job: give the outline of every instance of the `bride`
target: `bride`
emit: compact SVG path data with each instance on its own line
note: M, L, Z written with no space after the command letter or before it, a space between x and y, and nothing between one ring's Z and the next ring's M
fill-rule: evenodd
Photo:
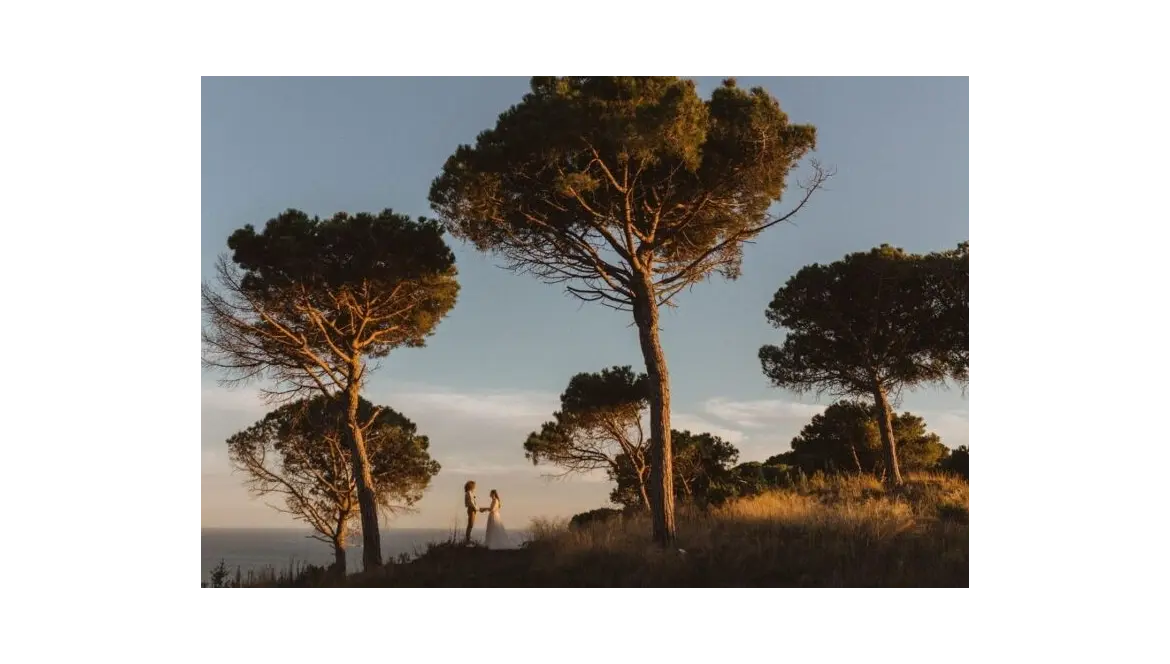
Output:
M490 507L480 510L489 512L486 530L485 546L489 549L507 549L516 548L503 525L500 515L501 501L498 492L493 489L490 493L491 502Z

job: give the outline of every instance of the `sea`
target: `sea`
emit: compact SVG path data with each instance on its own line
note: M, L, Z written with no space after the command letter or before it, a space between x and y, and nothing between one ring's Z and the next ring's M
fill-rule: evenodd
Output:
M222 560L234 579L237 568L245 579L250 571L259 573L269 568L278 571L301 567L307 564L327 566L333 563L333 551L331 545L311 538L313 531L306 529L201 528L202 558L201 581L208 581L212 571ZM381 531L382 557L387 561L395 559L402 554L413 555L425 552L428 543L448 542L453 536L462 538L462 532L457 533L450 529L418 529L388 528ZM351 574L362 569L362 547L354 543L347 548L347 568ZM508 530L511 537L525 539L528 533ZM482 541L483 527L473 534L473 538Z

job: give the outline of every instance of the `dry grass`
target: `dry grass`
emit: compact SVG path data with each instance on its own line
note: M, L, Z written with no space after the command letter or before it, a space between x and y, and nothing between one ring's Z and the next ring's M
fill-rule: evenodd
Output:
M534 542L533 574L562 585L662 586L967 586L968 484L942 475L921 475L910 477L904 490L890 496L873 477L814 477L798 489L771 493L734 502L706 514L684 513L678 515L678 550L663 551L647 543L649 524L645 517L626 517L575 529L542 530Z
M891 495L873 477L814 477L793 488L735 501L711 512L678 512L678 549L664 550L649 543L650 526L645 516L621 517L573 528L565 520L533 522L531 542L519 551L496 551L463 546L454 533L451 542L432 546L415 560L390 563L380 569L347 578L350 586L494 587L772 587L815 586L882 587L966 587L968 583L968 483L946 475L912 475L903 488ZM302 574L295 582L278 585L317 585L331 580Z

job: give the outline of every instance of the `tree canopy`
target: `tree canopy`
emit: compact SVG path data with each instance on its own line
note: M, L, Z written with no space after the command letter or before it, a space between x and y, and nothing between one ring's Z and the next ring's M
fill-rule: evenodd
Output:
M941 470L961 476L965 479L969 479L969 450L967 445L957 447L954 451L941 465Z
M845 400L832 404L823 413L815 415L812 419L791 442L792 451L766 459L765 465L788 465L800 467L807 475L817 471L831 472L852 471L883 475L887 472L882 443L877 421L879 417L876 405L870 402ZM900 469L908 471L933 469L948 456L949 451L936 434L928 432L924 418L908 412L892 417L892 422Z
M221 259L218 266L219 288L203 284L203 307L210 324L204 328L204 363L239 381L267 378L278 386L275 395L292 396L317 391L343 391L365 372L350 376L353 366L366 358L381 358L397 347L420 347L454 305L459 290L453 256L437 223L421 219L416 221L387 209L376 215L338 213L325 221L291 209L268 221L260 233L250 223L228 237L231 260Z
M921 256L885 244L827 265L815 263L800 269L776 294L764 315L771 324L787 331L783 346L764 345L759 352L765 375L777 385L804 392L825 392L840 396L872 395L875 379L885 389L894 390L924 382L942 382L949 379L962 380L966 374L965 349L969 334L963 266L970 255L965 243L950 253Z
M729 469L727 480L714 488L713 495L715 502L738 496L743 497L757 495L782 487L793 486L802 474L800 468L780 462L774 457L765 462L751 461L742 463Z
M829 175L817 166L797 207L787 214L769 215L769 208L782 197L788 172L815 146L816 130L811 125L793 124L764 88L740 89L731 78L705 101L698 96L693 81L672 77L535 77L521 103L501 114L495 127L480 133L474 146L460 145L431 187L430 202L452 233L505 258L510 266L553 283L573 282L566 288L577 297L629 310L640 274L649 277L658 304L714 271L733 279L740 273L742 243L796 212Z
M845 396L868 396L875 400L892 483L901 484L890 420L889 394L924 383L943 383L949 378L967 380L967 279L968 251L966 242L954 251L920 256L886 245L864 252L853 253L829 265L812 264L799 270L775 295L765 314L769 322L788 331L782 346L766 345L758 351L764 373L774 384L801 392L813 391Z
M500 115L495 126L480 133L474 145L459 145L431 186L429 202L451 233L503 258L507 267L565 287L574 297L633 313L650 385L653 527L655 540L667 545L674 537L668 369L659 338L658 307L714 272L733 279L741 273L742 245L768 228L793 216L830 175L815 164L796 207L782 215L769 212L785 191L787 175L816 144L815 128L790 122L776 100L763 89L742 90L730 78L706 100L699 98L693 81L672 77L535 77L522 101Z
M278 494L284 498L284 507L272 506L309 524L317 533L315 537L332 545L337 555L336 563L344 573L346 540L356 527L359 515L356 485L351 453L344 440L348 425L345 403L323 395L286 404L270 412L261 420L228 439L229 457L234 468L244 473L248 487L258 495ZM376 502L384 513L392 514L411 507L418 501L441 466L430 457L428 437L417 434L416 424L387 406L377 408L362 398L359 407L360 418L371 421L365 435Z
M524 444L525 454L534 464L547 463L560 467L564 474L600 471L629 473L634 477L636 490L649 508L649 500L645 492L645 482L648 471L646 456L647 441L642 421L648 402L647 378L645 374L636 374L630 366L616 366L593 373L581 373L572 377L561 397L561 409L553 413L553 420L544 423L540 431L531 433Z
M674 430L671 435L674 441L673 454L674 489L676 499L693 505L702 506L719 502L728 495L725 485L730 481L730 468L737 462L739 451L735 446L710 433L696 433ZM619 458L613 470L609 471L610 479L616 483L610 495L611 502L630 508L640 502L637 478L624 458Z
M378 214L337 214L325 221L291 209L268 221L259 233L250 224L234 232L227 242L232 258L220 257L217 284L203 284L202 303L206 321L203 331L203 365L221 371L226 385L267 378L264 390L271 400L285 401L315 393L345 400L348 422L347 445L352 453L362 519L365 566L381 565L377 509L363 433L374 420L358 418L360 392L367 375L367 359L385 357L393 348L420 346L454 305L459 290L453 254L444 241L442 228L435 222L411 219L387 209Z

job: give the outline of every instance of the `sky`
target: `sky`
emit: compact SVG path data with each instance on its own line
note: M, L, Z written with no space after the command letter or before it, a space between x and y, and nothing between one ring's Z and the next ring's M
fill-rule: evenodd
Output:
M838 173L790 225L776 226L744 250L743 276L732 282L717 277L679 295L676 308L662 310L661 335L672 379L672 428L714 432L737 445L743 462L787 451L792 437L831 400L770 387L756 355L760 345L782 343L783 333L767 324L763 312L777 289L802 266L888 243L916 253L948 249L968 239L968 82L966 78L737 78L740 87L765 87L794 122L815 124L819 136L815 157ZM461 290L457 304L424 348L394 351L372 374L364 396L408 415L430 439L432 455L443 467L414 513L395 518L389 527L452 527L461 515L463 482L474 478L482 496L495 487L505 500L504 522L521 529L534 517L556 518L607 505L610 487L603 476L551 480L524 458L522 441L557 409L559 395L573 374L618 365L644 366L630 315L570 298L561 288L503 270L496 259L448 237L456 255ZM432 180L458 144L470 143L528 90L528 78L204 78L202 82L201 280L208 280L231 232L247 223L258 227L283 210L295 207L316 216L391 209L414 216L431 214L426 198ZM214 373L201 374L202 527L296 527L296 522L249 495L227 461L225 439L263 416L267 409L254 388L221 388ZM968 398L956 387L905 391L898 408L919 414L950 448L968 444ZM706 98L721 79L696 78L700 93Z

